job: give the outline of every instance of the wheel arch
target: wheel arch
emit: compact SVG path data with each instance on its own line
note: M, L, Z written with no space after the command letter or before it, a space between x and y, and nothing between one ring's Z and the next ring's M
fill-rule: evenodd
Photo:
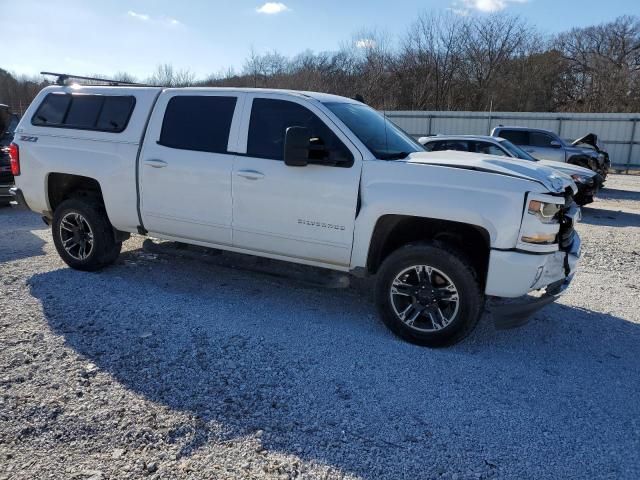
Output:
M46 186L47 200L51 215L59 205L64 201L73 197L91 197L94 201L98 201L102 205L104 205L104 201L101 187L99 182L93 178L80 175L55 172L47 174Z
M593 171L597 166L592 158L587 155L581 154L573 154L567 159L567 163L570 164L580 166L589 169Z
M484 288L486 280L490 250L490 233L484 228L476 225L446 220L404 215L389 214L381 216L377 221L374 228L367 257L367 273L375 274L384 260L393 252L399 248L410 243L421 241L432 241L439 242L451 249L462 253L470 262L476 272L479 281Z

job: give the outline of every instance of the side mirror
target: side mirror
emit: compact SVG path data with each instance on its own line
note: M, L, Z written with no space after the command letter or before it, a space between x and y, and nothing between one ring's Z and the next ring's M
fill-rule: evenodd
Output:
M550 146L553 148L560 148L562 147L561 143L555 140L554 140L550 142Z
M429 139L429 137L424 136L419 138L418 137L418 142L422 145L424 146L428 141Z
M309 160L310 135L308 129L305 127L294 126L286 128L284 151L284 161L287 166L303 167L307 165Z

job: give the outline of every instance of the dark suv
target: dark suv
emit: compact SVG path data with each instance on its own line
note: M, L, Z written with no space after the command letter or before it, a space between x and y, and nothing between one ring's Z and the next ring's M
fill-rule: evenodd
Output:
M14 178L11 171L9 152L9 146L13 140L14 133L18 123L18 119L17 115L9 113L9 108L5 105L0 105L0 207L4 206L8 206L13 197L10 195L9 190L14 184Z

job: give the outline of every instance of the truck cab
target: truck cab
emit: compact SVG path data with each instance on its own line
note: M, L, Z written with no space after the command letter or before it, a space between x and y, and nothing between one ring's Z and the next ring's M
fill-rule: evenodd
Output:
M507 139L524 150L538 160L548 160L563 163L567 163L587 168L601 175L602 179L606 179L610 165L608 155L599 149L591 146L583 147L578 144L579 140L570 144L554 132L548 130L524 127L499 126L492 129L491 136Z
M485 296L515 298L538 290L544 295L533 302L524 297L520 312L504 318L520 318L554 299L568 286L577 264L581 242L573 227L580 214L571 197L577 190L572 180L534 162L512 162L502 158L454 152L429 153L382 115L357 100L321 93L256 89L57 86L43 89L29 108L17 129L12 161L17 173L15 196L51 224L54 242L61 257L74 269L97 270L115 262L123 241L132 233L332 269L356 275L376 275L376 301L383 321L396 334L419 345L440 346L458 342L471 331L481 316Z

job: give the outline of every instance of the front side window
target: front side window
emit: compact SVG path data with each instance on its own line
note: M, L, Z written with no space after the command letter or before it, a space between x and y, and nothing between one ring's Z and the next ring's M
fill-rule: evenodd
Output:
M336 115L358 138L371 152L377 158L383 160L403 159L411 153L425 151L422 146L385 117L366 105L357 103L333 102L328 102L323 104Z
M193 95L195 96L176 96L170 99L165 111L159 142L162 146L179 149L217 153L227 153L229 135L237 99L236 97Z
M45 98L32 119L32 125L37 126L43 126L120 133L125 129L135 105L135 98L131 96L117 96L94 94L78 94L50 93Z
M284 160L284 152L285 136L287 128L296 126L308 128L311 139L311 145L322 145L328 153L330 159L333 152L339 151L342 158L353 158L351 153L341 141L324 122L308 109L301 105L290 101L274 99L257 98L253 100L248 136L247 151L248 156L277 160Z
M539 132L530 132L530 145L537 147L550 148L552 147L551 143L555 140L552 136Z
M500 130L499 135L500 137L508 140L517 145L529 145L529 133L525 131L515 130Z

